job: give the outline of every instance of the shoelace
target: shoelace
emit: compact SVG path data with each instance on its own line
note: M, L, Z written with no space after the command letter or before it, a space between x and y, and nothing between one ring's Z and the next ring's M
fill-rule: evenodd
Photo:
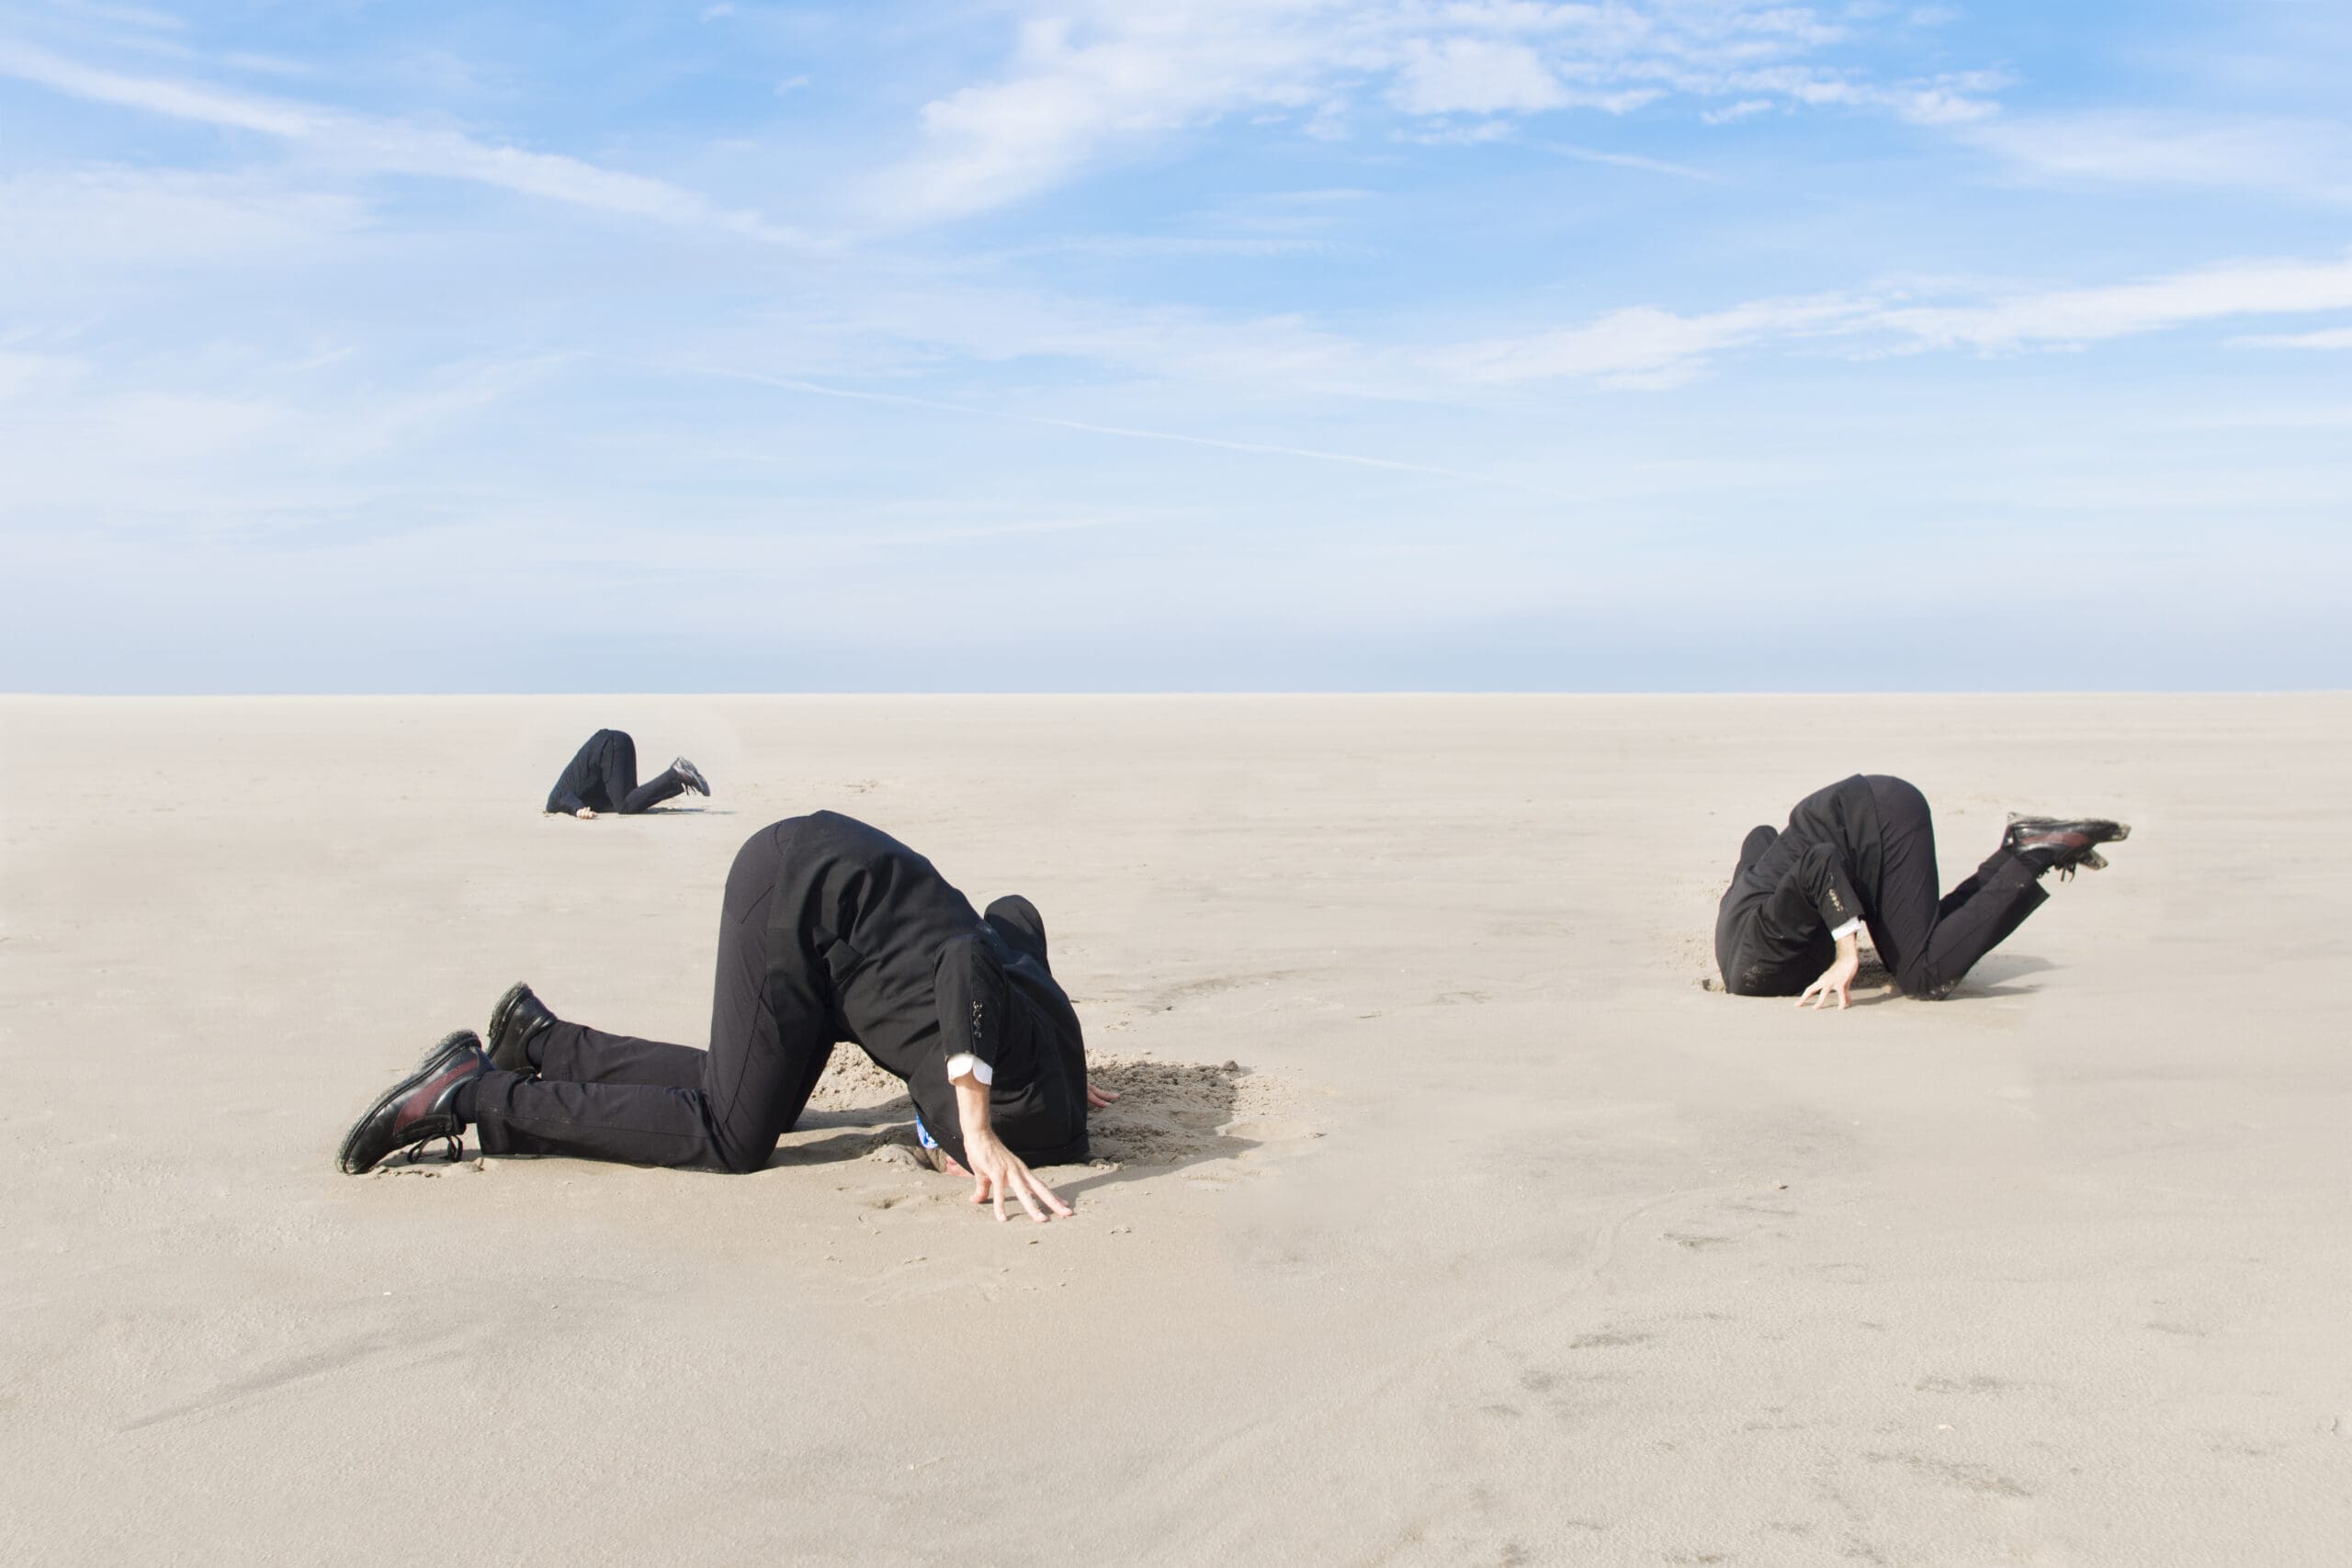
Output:
M2078 870L2103 870L2109 863L2096 849L2086 850L2076 860L2058 868L2061 881L2071 881Z
M444 1163L457 1163L462 1158L462 1143L457 1135L445 1134L432 1135L420 1140L401 1151L404 1164L421 1163L422 1156L420 1152L435 1142L446 1142L447 1149Z

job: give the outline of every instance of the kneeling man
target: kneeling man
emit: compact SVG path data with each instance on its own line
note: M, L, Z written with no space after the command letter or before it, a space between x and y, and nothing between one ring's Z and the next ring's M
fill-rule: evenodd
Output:
M1883 775L1857 775L1816 792L1797 804L1784 830L1760 825L1749 832L1719 910L1715 952L1727 990L1742 996L1797 996L1800 1004L1846 1006L1859 966L1859 936L1866 924L1881 959L1905 995L1931 1000L1946 998L1975 962L2012 932L2049 896L2041 879L2054 869L2064 877L2107 865L2096 846L2128 838L2129 827L2116 821L2012 816L1997 850L1973 874L1940 897L1931 816L1922 793L1904 780Z
M1036 1220L1070 1212L1029 1169L1086 1156L1088 1110L1114 1097L1089 1089L1080 1021L1049 971L1043 921L1026 898L1000 898L983 916L920 854L875 828L834 813L821 812L776 823L755 833L735 858L725 889L708 1051L614 1034L555 1017L525 985L513 987L492 1010L488 1050L469 1030L452 1034L350 1130L339 1157L345 1173L361 1174L396 1151L458 1136L470 1124L485 1155L551 1155L745 1172L760 1168L805 1108L837 1042L853 1042L908 1086L937 1166L975 1178L974 1202L1016 1201Z

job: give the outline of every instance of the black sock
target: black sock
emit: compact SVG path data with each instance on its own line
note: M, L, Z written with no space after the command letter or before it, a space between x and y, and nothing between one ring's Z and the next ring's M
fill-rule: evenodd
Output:
M458 1086L452 1093L447 1104L450 1111L465 1125L472 1125L477 1120L477 1091L482 1081L483 1075L479 1074Z

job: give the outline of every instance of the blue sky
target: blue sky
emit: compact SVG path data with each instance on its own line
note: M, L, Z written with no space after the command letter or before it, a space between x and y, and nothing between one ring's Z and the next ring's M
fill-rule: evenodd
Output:
M0 4L0 690L76 691L2233 688L2352 685L2352 8L2323 0L2191 5L1311 3L706 5Z

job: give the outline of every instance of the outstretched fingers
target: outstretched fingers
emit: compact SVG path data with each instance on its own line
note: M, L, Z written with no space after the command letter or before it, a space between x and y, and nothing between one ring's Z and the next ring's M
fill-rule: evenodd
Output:
M1027 1185L1048 1210L1059 1217L1069 1217L1073 1210L1032 1173L1024 1171L1023 1175ZM1044 1216L1032 1208L1033 1215L1042 1220Z
M1005 1202L1009 1194L1033 1220L1043 1224L1051 1216L1069 1217L1074 1211L1023 1166L1015 1161L1009 1168L975 1172L971 1203L976 1206L992 1203L999 1223L1009 1220Z
M1815 1010L1826 1010L1834 997L1838 1008L1842 1010L1849 1005L1850 976L1840 978L1834 970L1821 976L1809 985L1793 1004L1801 1010L1810 1006Z

